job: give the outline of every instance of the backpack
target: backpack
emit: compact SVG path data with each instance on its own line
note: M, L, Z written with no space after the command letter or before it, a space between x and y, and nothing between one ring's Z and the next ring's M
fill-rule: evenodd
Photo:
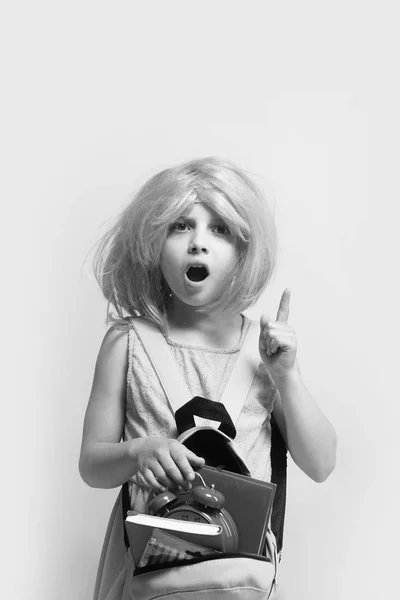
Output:
M158 327L146 318L135 318L130 321L142 343L174 412L179 435L178 440L205 460L205 465L198 473L191 492L156 494L150 495L147 515L138 515L130 510L128 483L123 484L121 493L123 517L125 521L124 540L126 548L135 553L133 573L125 583L123 600L184 600L219 600L226 599L254 600L270 598L275 587L282 546L286 489L286 446L275 421L271 415L271 483L259 481L253 478L234 445L235 426L259 364L257 322L251 325L223 395L223 402L213 402L197 396L188 402L188 389L171 355L165 339ZM171 540L183 540L186 551L185 557L175 549L171 550L172 562L159 562L160 546L164 552L172 547ZM199 524L187 525L187 520L206 522L207 533L185 533L185 527L200 530ZM197 416L220 423L219 428L208 425L196 426ZM264 510L264 526L259 525L255 516ZM246 541L247 546L238 550L238 539ZM226 505L222 507L220 500L222 490ZM211 532L212 527L219 529L218 536ZM269 533L269 522L274 536ZM205 546L208 550L198 551Z

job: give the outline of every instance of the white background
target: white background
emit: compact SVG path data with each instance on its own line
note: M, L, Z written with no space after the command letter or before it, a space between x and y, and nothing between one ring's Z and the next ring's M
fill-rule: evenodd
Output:
M395 597L398 586L398 384L398 243L400 98L399 81L399 41L396 2L378 1L183 2L85 1L53 2L11 2L1 18L2 94L1 219L3 372L2 377L2 597L14 600L90 600L103 536L116 490L91 490L80 480L77 467L82 423L98 348L105 331L105 304L90 272L89 250L140 183L157 170L186 159L206 155L227 156L257 175L272 197L280 239L278 270L262 301L248 313L257 319L262 312L275 313L283 287L292 288L291 322L298 332L300 362L306 383L336 427L339 438L337 469L325 484L314 484L290 462L286 528L281 580L286 600L345 600Z

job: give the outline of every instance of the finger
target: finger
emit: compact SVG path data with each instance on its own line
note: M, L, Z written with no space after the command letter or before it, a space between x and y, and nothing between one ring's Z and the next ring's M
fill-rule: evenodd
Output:
M270 348L271 354L275 354L278 350L280 347L278 342L276 338L272 338L270 342Z
M262 331L262 335L265 342L266 349L267 349L270 356L273 352L273 345L271 346L272 341L280 332L280 327L285 325L272 321L268 321L265 325Z
M264 351L267 355L267 356L271 356L271 337L267 334L266 334L263 339L263 344L261 344L261 346Z
M272 322L272 320L267 314L263 314L260 318L260 325L262 331L268 324Z
M259 344L259 348L261 352L267 352L267 346L266 341L264 337L260 337Z
M270 349L269 344L270 342L268 325L269 324L262 326L259 338L259 347L261 352L265 352L268 355L270 355Z
M289 316L290 302L290 298L291 294L290 290L287 288L283 291L277 314L277 322L287 322Z
M274 349L274 354L278 349L284 352L296 348L296 343L295 338L291 335L276 335L271 340L271 350Z
M184 446L182 446L182 451L176 452L173 454L173 458L182 475L186 481L192 481L195 477L194 471L189 461L189 457L191 457L191 460L195 462L196 467L202 466L203 463L196 460L198 457L188 450L184 451Z
M181 471L180 467L175 458L169 456L163 458L162 464L162 468L163 468L167 476L175 482L175 485L184 486L186 482L185 474Z
M205 459L204 458L197 455L193 452L192 451L185 448L185 450L186 456L191 466L195 469L202 467L205 463Z
M270 325L272 322L270 318L267 314L263 314L260 318L260 327L259 346L261 351L267 352L267 341L268 329Z
M264 336L262 330L259 337L259 346L260 350L265 352L266 350L266 345L265 334Z
M159 484L164 486L169 489L176 487L176 483L175 483L174 479L170 478L163 467L159 463L155 463L155 464L151 466L151 470Z
M162 492L166 490L165 486L159 483L153 473L150 469L146 467L142 471L142 475L148 485L158 491Z

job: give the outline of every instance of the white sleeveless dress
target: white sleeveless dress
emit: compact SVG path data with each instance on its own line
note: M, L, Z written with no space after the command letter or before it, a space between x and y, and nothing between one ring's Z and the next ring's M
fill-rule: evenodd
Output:
M126 409L124 440L149 436L176 438L178 434L173 413L150 361L133 328L128 329L128 359ZM277 387L261 361L236 425L237 433L234 443L254 478L268 481L271 477L271 464L270 459L271 437L270 419ZM252 321L243 315L242 328L239 342L233 350L215 349L179 344L166 338L173 357L188 386L189 398L198 396L219 402ZM132 571L131 555L125 548L123 537L123 521L120 503L117 499L112 513L106 535L100 560L95 589L94 600L121 600L128 573ZM138 473L130 484L131 508L140 512L144 512L149 491L147 487L140 485L143 481Z

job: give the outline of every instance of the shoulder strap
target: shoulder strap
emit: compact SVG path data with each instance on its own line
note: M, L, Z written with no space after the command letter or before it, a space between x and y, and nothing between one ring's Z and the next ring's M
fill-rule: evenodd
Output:
M149 320L144 318L131 319L131 323L147 354L152 364L174 413L190 399L190 394L186 384L172 356L165 338L157 326ZM257 322L251 322L249 329L220 402L225 405L234 424L236 424L245 401L259 364L258 350L258 326Z
M159 379L161 385L174 413L190 399L190 393L183 378L180 373L168 347L167 341L158 327L151 320L141 317L131 319L131 324L141 342L152 365Z
M255 321L250 323L248 331L237 359L220 401L226 406L233 422L236 425L241 411L245 402L256 373L260 360L258 349L259 325Z

